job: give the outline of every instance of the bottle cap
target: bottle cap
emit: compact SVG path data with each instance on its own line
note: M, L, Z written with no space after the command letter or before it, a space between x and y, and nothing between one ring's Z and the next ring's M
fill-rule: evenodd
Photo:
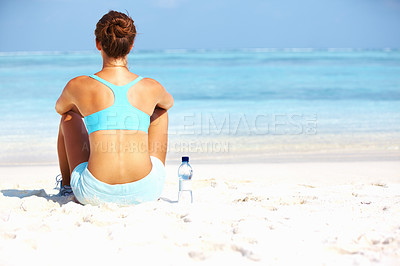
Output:
M187 156L183 156L182 158L182 162L189 162L189 157Z

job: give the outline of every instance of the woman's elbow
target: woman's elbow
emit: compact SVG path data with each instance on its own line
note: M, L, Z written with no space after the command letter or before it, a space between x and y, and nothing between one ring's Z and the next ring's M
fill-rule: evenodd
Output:
M56 104L55 105L55 110L58 114L62 115L64 115L62 114L66 112L64 111L60 102L60 100L57 100Z
M58 114L62 115L60 108L57 102L55 105L55 110Z
M58 114L62 115L68 111L69 110L65 110L65 109L62 105L58 99L55 105L55 110Z
M169 103L168 108L167 110L171 108L172 106L173 108L174 102L174 98L171 96Z
M160 102L157 106L157 107L165 110L169 110L173 105L174 104L174 100L172 96L168 99L168 100L164 102Z

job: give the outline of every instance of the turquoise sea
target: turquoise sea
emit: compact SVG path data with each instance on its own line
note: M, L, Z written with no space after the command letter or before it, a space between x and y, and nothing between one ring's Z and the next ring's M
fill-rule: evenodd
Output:
M184 153L199 158L234 158L241 155L263 157L267 158L275 154L296 154L340 152L378 154L391 154L393 158L400 159L400 50L304 49L242 49L238 50L184 50L136 51L128 57L130 71L158 80L175 97L175 105L170 111L170 158ZM89 75L100 70L102 63L100 55L95 52L27 52L23 53L0 53L0 164L56 163L56 140L60 116L54 110L55 102L69 79L81 75Z

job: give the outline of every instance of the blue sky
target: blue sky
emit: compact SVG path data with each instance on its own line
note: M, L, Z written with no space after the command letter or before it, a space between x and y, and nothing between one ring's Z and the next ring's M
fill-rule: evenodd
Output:
M94 50L94 33L95 25L100 18L111 9L122 11L127 10L135 21L139 34L135 43L135 49L190 49L281 48L400 48L400 0L240 0L143 0L139 1L125 0L30 0L0 0L0 51L71 51Z

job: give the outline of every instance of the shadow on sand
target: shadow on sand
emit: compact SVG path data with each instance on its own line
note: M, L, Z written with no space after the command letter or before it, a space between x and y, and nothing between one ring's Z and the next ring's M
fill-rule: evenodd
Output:
M176 201L172 200L169 199L164 197L160 197L159 200L161 200L165 201L169 203L178 203L178 201L174 200Z
M54 194L47 194L44 189L36 190L27 190L9 189L5 189L0 191L5 197L16 197L21 199L33 196L41 197L46 199L49 201L58 202L61 206L70 202L74 202L77 203L74 196L73 195L69 196L61 196Z
M36 190L27 190L9 189L5 189L0 191L5 197L16 197L21 199L34 196L45 198L46 200L56 202L62 205L72 202L80 204L75 198L73 195L69 196L61 196L57 195L47 194L44 189ZM171 200L167 198L163 197L161 197L158 199L169 203L177 203L177 201Z

